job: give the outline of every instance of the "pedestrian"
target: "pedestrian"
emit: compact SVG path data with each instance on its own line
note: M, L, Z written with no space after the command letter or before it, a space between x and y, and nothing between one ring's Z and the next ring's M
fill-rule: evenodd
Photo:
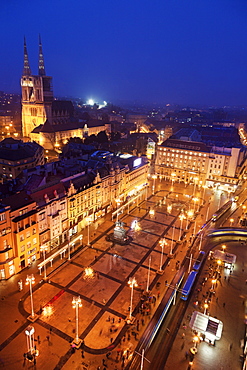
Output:
M216 303L218 303L218 296L216 299Z
M110 341L112 344L113 342L113 338L111 336Z
M229 346L229 349L231 352L233 344L232 342Z
M99 334L101 337L103 330L103 329L101 329Z
M141 320L143 327L145 324L145 322L143 318Z
M81 357L84 358L85 358L84 353L83 349L82 351L81 349Z
M225 306L225 301L223 304L223 309Z
M52 327L50 327L49 329L50 335L52 332Z
M23 367L25 365L26 361L26 353L24 353L23 356Z
M34 354L33 364L36 365L36 356Z
M48 336L47 334L46 338L49 343L50 338L49 334Z
M40 344L40 336L39 335L37 336L38 344Z

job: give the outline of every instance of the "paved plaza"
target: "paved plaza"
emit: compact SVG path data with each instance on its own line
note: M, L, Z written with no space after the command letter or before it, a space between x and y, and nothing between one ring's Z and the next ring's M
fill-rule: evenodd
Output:
M106 236L112 232L114 225L109 215L98 222L97 228L90 230L91 247L84 247L72 256L71 260L58 267L54 264L54 271L48 268L48 278L45 282L36 272L36 283L33 290L34 311L40 316L34 323L36 344L39 351L36 367L40 369L96 369L99 365L103 370L103 361L110 350L110 356L107 360L108 369L122 369L123 361L116 361L119 353L126 353L124 365L127 363L149 319L149 315L144 318L141 325L134 324L131 328L126 323L130 308L130 298L131 290L128 284L129 277L135 277L138 285L133 292L133 315L137 321L141 320L139 309L149 280L149 295L155 298L155 304L150 306L150 315L155 310L165 289L165 283L157 290L156 282L171 281L176 271L176 261L181 260L186 253L185 243L177 244L179 237L184 233L186 221L181 222L178 216L182 210L187 210L196 206L189 204L189 199L185 194L174 191L174 188L165 189L159 184L157 192L128 213L121 216L126 232L133 238L129 245L124 246L106 240ZM21 293L17 291L17 282L21 275L24 281L29 269L1 285L1 317L5 319L2 325L0 345L1 366L6 369L33 368L32 364L23 360L23 354L27 349L24 331L30 323L27 319L31 312L29 289L26 285ZM79 336L83 343L83 352L72 350L71 343L75 337L75 311L72 307L73 297L81 297L82 306L79 310ZM196 222L189 222L190 230L187 234L187 239L201 227L205 216L198 214ZM159 240L164 237L167 243L162 254ZM93 276L86 276L85 271L87 267L93 268ZM139 227L136 231L132 229L133 221L137 221ZM170 259L170 252L176 250L176 258ZM161 261L164 275L158 273ZM49 306L51 311L47 313L44 308ZM150 210L154 210L154 215L150 214Z

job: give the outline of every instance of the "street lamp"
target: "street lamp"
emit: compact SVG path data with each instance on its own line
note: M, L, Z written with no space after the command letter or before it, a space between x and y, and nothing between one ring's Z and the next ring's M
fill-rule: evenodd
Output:
M30 361L34 359L34 357L32 357L36 355L36 353L34 343L34 334L35 330L34 327L29 325L25 330L25 333L27 337L27 353L28 357L27 357Z
M118 208L121 202L121 200L120 199L116 199L117 207L117 213L116 222L118 222Z
M193 196L194 196L196 188L196 182L199 180L198 177L195 177L194 179L194 183Z
M155 180L157 179L157 175L153 175L152 178L154 180L153 183L153 192L152 192L154 196L155 190Z
M164 238L160 240L159 243L161 247L162 250L161 255L160 262L160 266L159 271L162 272L163 258L163 253L164 245L167 245L167 243L165 239L166 238Z
M149 258L148 272L147 281L146 292L149 292L150 276L150 272L151 264L151 255Z
M176 175L175 171L174 173L171 173L171 177L172 185L173 186L175 179Z
M195 214L196 209L195 211L196 205L196 204L199 200L199 199L195 197L191 199L194 201L194 207L193 211Z
M75 308L76 327L76 336L73 342L76 346L80 346L81 342L82 342L79 338L78 330L79 332L78 325L79 307L82 307L81 299L79 295L78 297L73 297L72 303L72 307Z
M88 224L88 241L87 245L90 246L90 225L91 217L89 216L85 218L87 219L86 220Z
M209 306L206 302L204 305L204 315L206 315L207 309Z
M225 254L226 245L222 245L222 249Z
M134 287L137 287L138 285L136 280L135 277L129 279L128 284L130 286L131 290L130 307L129 314L129 318L128 318L131 322L132 318L132 314L133 300L133 293Z
M32 290L32 286L35 282L35 279L33 274L31 275L27 275L26 280L26 285L30 284L29 285L30 292L31 308L31 318L33 319L35 316L34 312L33 299Z
M44 268L44 279L45 281L47 277L46 274L46 268L45 257L45 253L48 249L48 246L44 245L43 244L40 248L40 251L43 252L43 256Z
M222 262L219 258L219 260L217 260L217 264L218 266L217 271L220 271L220 267Z
M188 226L189 218L192 219L192 218L194 214L195 213L191 210L190 209L187 213L187 219L186 226L186 230L188 230Z
M180 214L182 215L179 215L179 218L181 222L180 226L179 239L181 242L182 231L182 227L183 219L185 219L186 218L184 214Z
M199 341L199 337L198 336L194 336L193 340L195 344L195 348L197 348L197 345Z
M216 283L216 279L212 279L212 284L211 289L213 292L214 288L214 284Z
M232 217L230 220L230 226L231 228L234 221L234 219Z

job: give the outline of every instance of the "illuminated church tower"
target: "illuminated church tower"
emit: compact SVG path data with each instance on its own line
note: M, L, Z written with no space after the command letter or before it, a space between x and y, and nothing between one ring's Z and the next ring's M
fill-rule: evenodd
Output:
M21 80L22 96L22 132L24 137L30 137L31 132L38 126L44 124L46 120L51 118L52 114L52 103L54 99L53 97L52 82L52 77L46 76L45 70L43 53L41 40L39 35L39 54L38 75L32 75L31 70L29 63L26 42L24 37L24 67L22 76Z

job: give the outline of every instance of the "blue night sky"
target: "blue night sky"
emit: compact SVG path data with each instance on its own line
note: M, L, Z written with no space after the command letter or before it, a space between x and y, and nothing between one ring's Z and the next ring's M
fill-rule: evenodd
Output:
M30 64L33 73L37 74L38 46L38 34L41 34L47 75L53 76L54 94L60 96L72 96L117 102L121 100L132 100L165 103L223 105L247 105L247 0L123 0L93 0L89 1L79 0L2 0L0 15L1 47L0 89L9 92L20 92L19 83L23 67L23 36L26 36Z

